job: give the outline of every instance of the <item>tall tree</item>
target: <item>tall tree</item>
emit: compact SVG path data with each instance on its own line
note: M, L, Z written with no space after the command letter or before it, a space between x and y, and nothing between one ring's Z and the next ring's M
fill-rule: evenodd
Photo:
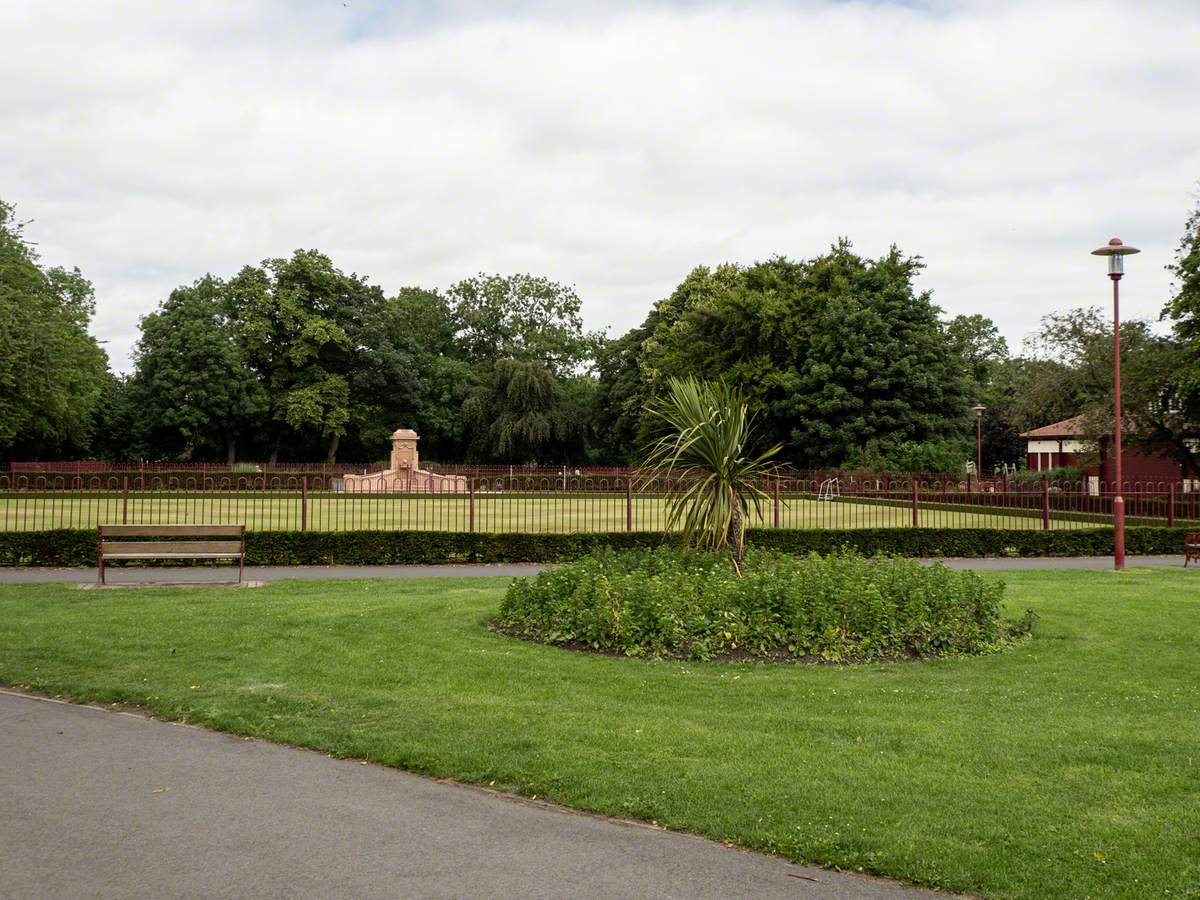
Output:
M879 448L963 435L969 413L961 367L928 293L915 293L912 283L921 266L919 259L905 257L895 248L877 261L859 257L844 239L822 256L800 262L779 257L744 268L731 265L694 269L669 297L657 304L635 338L614 357L603 356L600 391L603 409L641 410L636 434L644 438L650 424L646 399L661 395L669 378L723 379L742 390L750 413L762 417L762 441L784 444L783 456L798 465L838 464L860 456L869 443ZM636 352L636 367L627 357Z
M21 224L14 219L14 208L0 200L0 453L30 455L86 452L90 442L93 418L105 392L108 375L106 354L87 330L95 306L92 286L77 269L43 268L36 252L24 238Z
M979 314L957 315L945 325L947 338L953 351L963 361L973 389L980 394L990 384L996 367L1010 357L1007 342L991 319Z
M226 285L225 296L240 348L266 391L275 432L270 457L274 462L286 438L304 454L304 446L316 441L324 442L326 459L332 462L351 419L349 377L365 348L354 343L350 335L359 331L368 309L383 302L382 290L354 274L348 275L334 267L329 257L315 250L297 250L290 259L268 259L259 267L246 267Z
M412 427L421 435L422 453L428 459L460 459L465 451L462 406L471 385L472 369L455 342L455 321L444 297L436 292L407 287L382 303L366 308L360 327L350 333L353 343L365 348L349 378L351 405L351 451L368 458L387 447L390 434L398 426Z
M140 421L148 436L147 443L186 461L213 447L231 464L235 461L239 436L253 429L255 419L267 411L267 396L244 359L228 316L223 283L209 275L190 286L176 288L156 312L142 318L140 338L134 356L137 370L131 387L142 413Z
M581 458L586 425L579 410L570 404L571 394L547 367L537 362L507 359L500 359L490 364L464 403L463 415L475 434L474 451L479 458L516 463L575 461Z
M1084 414L1088 435L1098 443L1112 433L1113 411L1113 331L1106 314L1097 307L1050 314L1043 317L1041 329L1031 346L1039 364L1025 386L1026 395L1019 415L1030 425L1036 424L1028 409L1046 409L1037 425L1076 415ZM1125 443L1152 453L1171 455L1190 473L1200 474L1196 449L1200 431L1175 377L1186 368L1187 344L1155 333L1146 321L1128 320L1121 322L1123 435Z
M1196 449L1200 440L1200 201L1188 217L1173 263L1168 267L1174 277L1173 294L1163 309L1163 317L1171 320L1177 349L1167 376L1170 394L1167 421L1173 423L1171 443L1177 447L1176 451L1192 473L1196 474L1197 455ZM1167 365L1166 360L1158 359L1159 365Z
M524 274L506 276L481 274L455 283L446 293L458 328L458 338L471 361L510 359L539 363L559 378L591 365L602 338L602 334L584 332L580 311L581 302L574 289L543 277Z

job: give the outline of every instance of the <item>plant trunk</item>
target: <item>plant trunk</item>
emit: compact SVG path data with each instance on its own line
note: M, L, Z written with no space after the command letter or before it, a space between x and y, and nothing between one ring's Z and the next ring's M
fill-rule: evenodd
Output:
M340 434L336 433L331 436L328 448L326 461L331 464L336 461L336 456L340 440Z
M731 543L734 567L740 577L742 570L742 564L744 560L744 535L742 527L742 519L740 509L736 502L736 498L731 491L732 512L727 540Z
M280 451L282 440L282 433L277 431L269 457L269 462L272 466L277 463Z
M236 435L226 435L227 459L227 464L232 467L236 461Z

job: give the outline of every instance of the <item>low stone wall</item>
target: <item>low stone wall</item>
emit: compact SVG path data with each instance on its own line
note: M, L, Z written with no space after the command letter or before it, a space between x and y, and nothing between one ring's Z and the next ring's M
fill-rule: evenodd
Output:
M406 470L402 471L387 471L365 475L345 475L343 482L345 491L351 493L389 493L393 492L416 493L464 493L468 491L467 477L460 475L442 475L422 470Z

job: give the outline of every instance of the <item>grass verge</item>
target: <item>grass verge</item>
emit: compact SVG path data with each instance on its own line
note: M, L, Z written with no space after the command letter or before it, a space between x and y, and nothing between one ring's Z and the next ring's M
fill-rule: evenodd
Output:
M0 680L86 701L136 703L162 716L441 776L482 783L606 813L639 817L803 861L889 875L918 883L998 897L1188 897L1200 881L1200 686L1195 637L1200 627L1200 576L1190 571L1008 572L1008 615L1032 606L1040 616L1035 640L1011 651L975 658L839 667L626 660L529 644L493 633L483 624L499 608L503 579L281 583L252 591L155 589L87 593L56 585L0 586Z

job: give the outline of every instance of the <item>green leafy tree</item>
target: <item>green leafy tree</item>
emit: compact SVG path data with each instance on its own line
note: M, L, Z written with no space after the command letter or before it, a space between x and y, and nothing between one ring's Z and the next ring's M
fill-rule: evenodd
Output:
M1200 202L1189 215L1173 264L1169 268L1175 281L1173 294L1163 309L1163 316L1172 322L1175 350L1172 360L1160 357L1153 361L1167 370L1168 396L1165 404L1167 415L1162 417L1160 436L1174 448L1177 455L1192 474L1197 474L1197 447L1200 442Z
M211 448L223 453L228 464L235 462L239 436L253 430L255 421L267 411L267 396L244 359L226 312L222 282L208 275L190 286L176 288L156 312L142 318L140 338L134 353L136 371L131 387L141 413L140 422L147 435L145 443L184 461L195 458Z
M456 325L445 298L436 292L407 287L380 304L367 307L360 324L350 332L353 342L364 349L349 377L351 405L350 451L365 458L387 446L391 432L400 426L415 428L421 436L422 455L430 459L460 459L465 451L464 420L461 407L472 385L472 369L455 340Z
M782 397L774 404L774 413L788 429L792 453L809 465L839 465L873 440L886 449L906 442L920 443L963 436L969 405L961 372L928 293L916 294L911 284L923 264L893 248L879 260L867 260L853 253L845 240L826 255L810 262L807 278L820 300L809 304L811 318L808 345L801 360L781 376Z
M639 457L638 447L647 443L641 431L647 405L653 397L649 382L644 376L641 363L643 344L649 336L649 328L643 326L632 330L619 338L604 343L597 355L597 374L590 427L594 436L593 443L601 461L609 463L634 463Z
M1025 385L1026 395L1020 417L1030 427L1084 414L1088 436L1099 444L1111 434L1114 413L1113 394L1113 330L1106 313L1097 307L1049 314L1043 318L1041 328L1030 348L1040 364ZM1126 444L1154 454L1166 454L1178 460L1187 472L1199 474L1196 446L1200 431L1183 398L1177 375L1187 364L1188 344L1156 333L1146 321L1130 320L1121 322L1123 439ZM1043 411L1035 420L1031 408Z
M564 461L580 458L586 424L579 410L572 408L569 393L549 369L537 362L501 359L489 365L463 404L463 415L475 435L473 450L477 458L518 463L543 462L553 459Z
M259 267L247 267L227 283L224 293L240 349L266 392L274 434L270 457L274 462L285 439L289 439L294 451L319 440L324 443L327 461L336 459L339 444L352 419L349 378L366 349L351 339L371 307L383 303L382 291L355 274L348 275L335 268L328 257L314 250L297 250L290 259L268 259Z
M0 454L28 456L85 452L89 447L94 417L102 400L109 377L105 352L87 331L94 308L93 288L77 269L43 268L36 253L24 238L12 206L0 201Z
M585 333L580 312L581 302L574 289L542 277L525 274L505 276L482 274L453 284L446 294L457 326L458 338L469 360L488 362L504 359L538 363L559 378L591 365L602 339L602 333Z
M1007 342L991 319L978 314L956 316L946 324L945 331L952 351L962 360L971 383L970 393L974 396L981 396L991 382L997 366L1010 357Z
M741 389L751 414L760 418L764 442L784 443L788 457L797 465L837 465L859 457L869 444L886 450L900 444L959 439L965 435L970 414L962 363L928 293L916 294L911 283L922 266L919 259L905 257L895 248L877 261L859 257L844 239L822 256L800 262L778 257L746 268L730 265L694 269L670 296L656 305L642 327L601 354L598 410L617 421L623 435L647 436L654 423L646 402L663 393L670 378L723 379Z
M719 382L707 383L691 378L668 380L666 395L651 406L651 413L660 422L663 432L646 457L645 466L651 470L671 470L680 487L667 496L668 527L681 529L686 543L711 549L730 547L735 567L740 571L745 552L745 526L751 510L761 516L770 499L761 485L775 472L770 460L780 449L779 444L757 455L751 449L754 443L752 418L747 402L739 390Z

